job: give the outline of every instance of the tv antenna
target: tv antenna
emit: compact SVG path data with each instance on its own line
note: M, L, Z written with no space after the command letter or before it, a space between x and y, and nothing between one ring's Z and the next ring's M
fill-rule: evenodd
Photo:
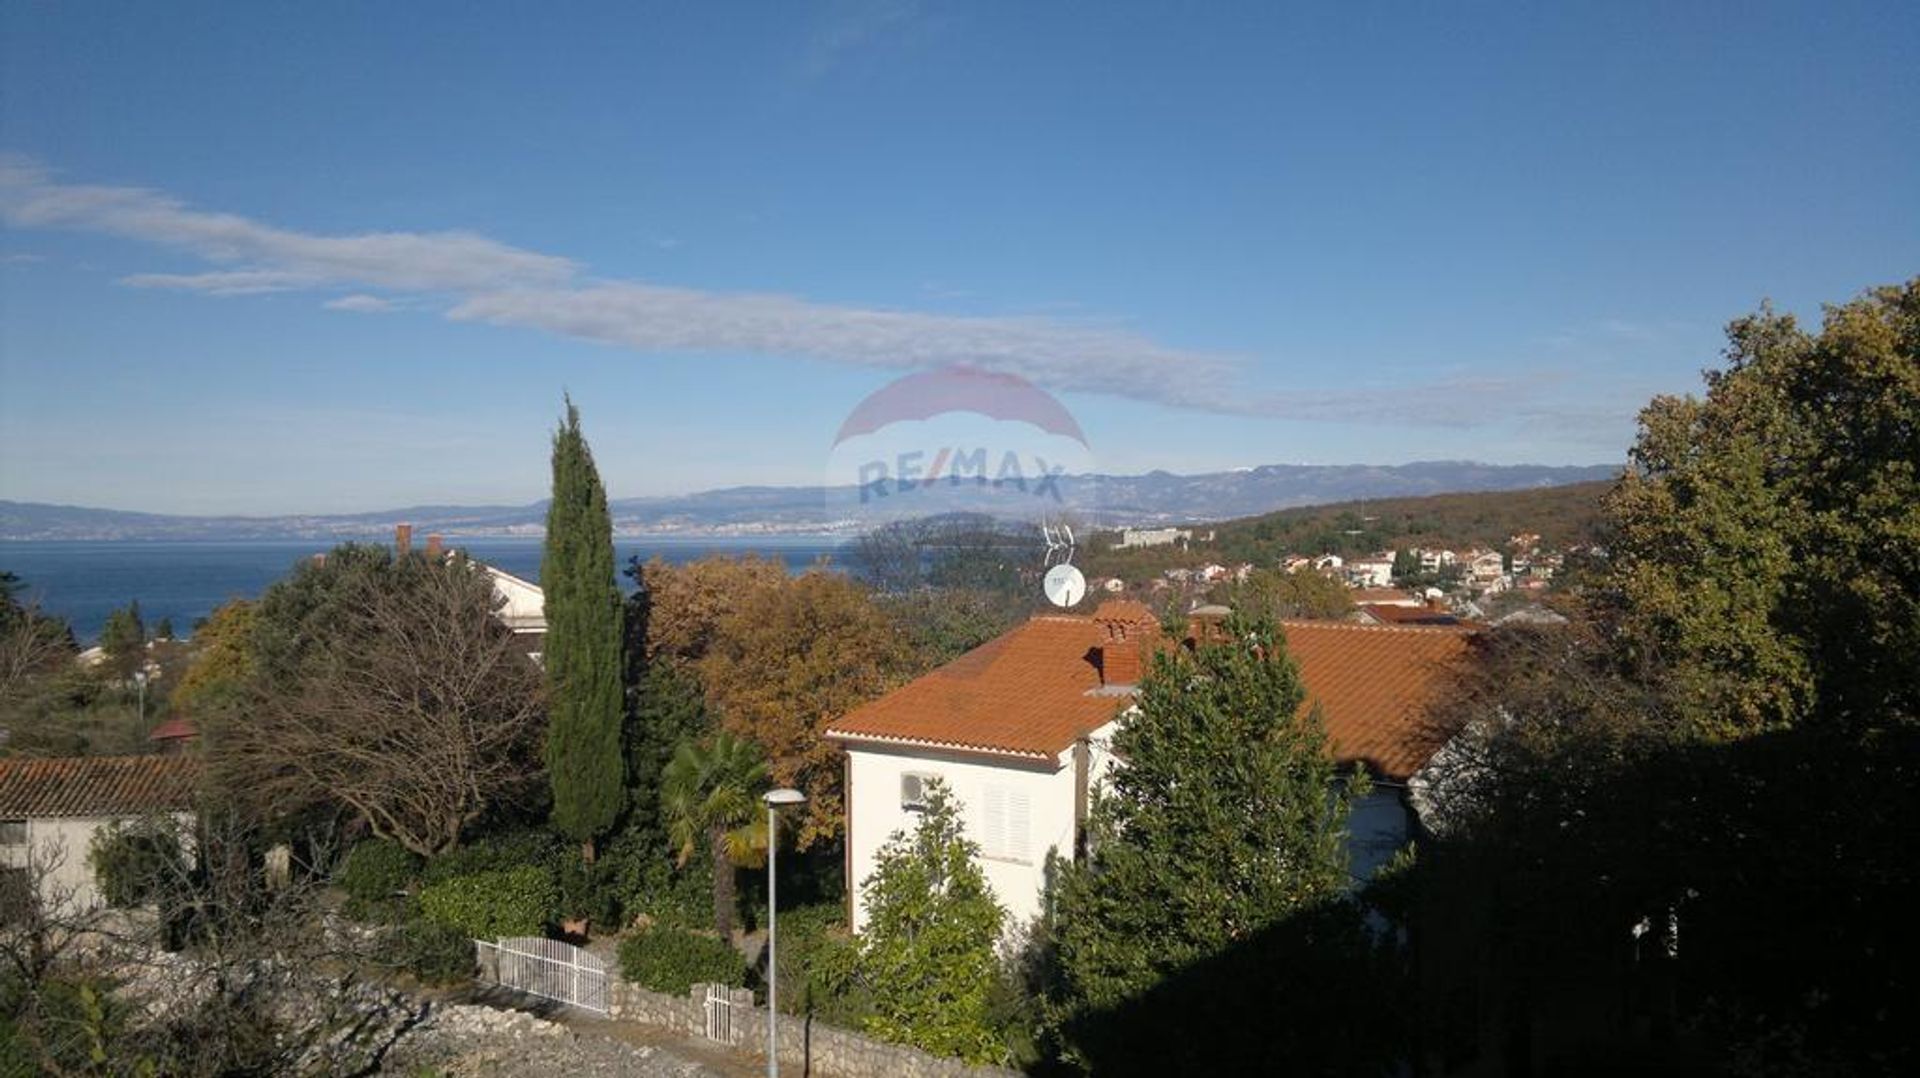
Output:
M1070 525L1063 523L1057 526L1042 524L1041 531L1047 550L1042 564L1047 567L1043 580L1043 591L1049 602L1058 607L1067 608L1077 605L1086 594L1086 581L1080 570L1070 563L1075 551L1075 540Z

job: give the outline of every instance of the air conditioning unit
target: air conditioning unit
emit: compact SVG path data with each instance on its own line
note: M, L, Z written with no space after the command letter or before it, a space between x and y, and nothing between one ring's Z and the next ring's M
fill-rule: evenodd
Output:
M927 807L926 790L930 776L916 773L906 773L901 776L900 791L902 809L910 811L922 811Z

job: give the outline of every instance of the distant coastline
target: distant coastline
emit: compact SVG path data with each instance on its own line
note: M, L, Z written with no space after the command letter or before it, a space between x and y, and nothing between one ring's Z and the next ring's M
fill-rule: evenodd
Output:
M392 542L392 533L328 539L176 540L0 540L0 568L15 573L23 582L22 599L69 621L78 639L91 643L110 612L137 599L148 626L166 617L182 635L221 604L235 598L254 598L307 557L345 541ZM615 544L619 567L624 569L631 557L660 557L676 563L713 555L762 555L783 561L791 571L800 571L824 559L833 567L841 563L845 548L839 537L792 535L749 538L693 537L617 538ZM542 545L537 537L448 537L448 543L508 572L537 582Z
M1215 473L1062 476L1058 509L1090 524L1107 527L1216 522L1290 508L1362 499L1525 489L1615 478L1621 467L1615 464L1576 466L1494 465L1465 461L1431 461L1394 465L1267 465ZM415 506L355 514L295 514L256 517L175 515L0 500L0 541L341 541L384 539L398 522L412 523L418 536L436 531L451 540L539 539L544 532L545 502L514 506ZM896 498L897 505L864 507L855 520L848 517L849 487L738 487L674 497L616 499L609 504L617 539L634 542L733 539L802 540L823 536L852 537L895 514L901 517L924 515L929 505ZM943 509L994 511L996 498L987 495L972 507L963 488L942 502Z

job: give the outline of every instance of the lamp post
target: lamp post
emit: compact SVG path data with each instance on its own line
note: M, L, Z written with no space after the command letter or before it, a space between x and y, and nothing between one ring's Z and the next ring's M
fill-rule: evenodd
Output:
M145 691L148 680L148 672L142 668L133 675L137 685L138 699L137 710L138 720L137 725L144 730L144 703Z
M804 804L806 797L800 791L789 788L771 790L763 796L768 808L768 935L767 954L768 1042L767 1073L770 1078L778 1078L779 1071L777 1029L777 980L776 947L777 927L776 872L778 808L785 806Z

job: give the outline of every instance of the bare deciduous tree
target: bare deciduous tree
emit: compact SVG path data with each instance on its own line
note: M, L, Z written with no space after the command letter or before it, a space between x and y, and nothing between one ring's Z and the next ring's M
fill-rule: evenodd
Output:
M298 862L285 880L271 880L263 862L265 836L234 813L214 813L189 830L169 821L148 821L142 827L174 829L179 844L194 856L142 862L141 892L155 896L156 906L141 910L84 909L56 881L64 850L39 846L26 861L25 901L0 928L0 991L12 1021L0 1029L0 1073L199 1076L294 1073L324 1075L368 1073L420 1012L421 1006L377 982L387 938L329 918L323 897L324 879L308 864ZM330 859L323 842L300 846L321 861Z
M28 694L35 678L53 670L73 655L72 639L64 624L40 614L36 608L14 606L8 596L5 609L0 611L0 706L10 705Z
M541 715L539 670L495 614L498 601L486 572L462 557L440 562L416 558L397 562L384 574L354 578L340 604L343 615L328 625L322 637L306 642L295 683L287 690L263 695L254 707L225 721L210 746L226 786L280 810L324 800L342 803L364 815L375 832L425 856L456 846L465 828L495 803L520 791L535 774Z

